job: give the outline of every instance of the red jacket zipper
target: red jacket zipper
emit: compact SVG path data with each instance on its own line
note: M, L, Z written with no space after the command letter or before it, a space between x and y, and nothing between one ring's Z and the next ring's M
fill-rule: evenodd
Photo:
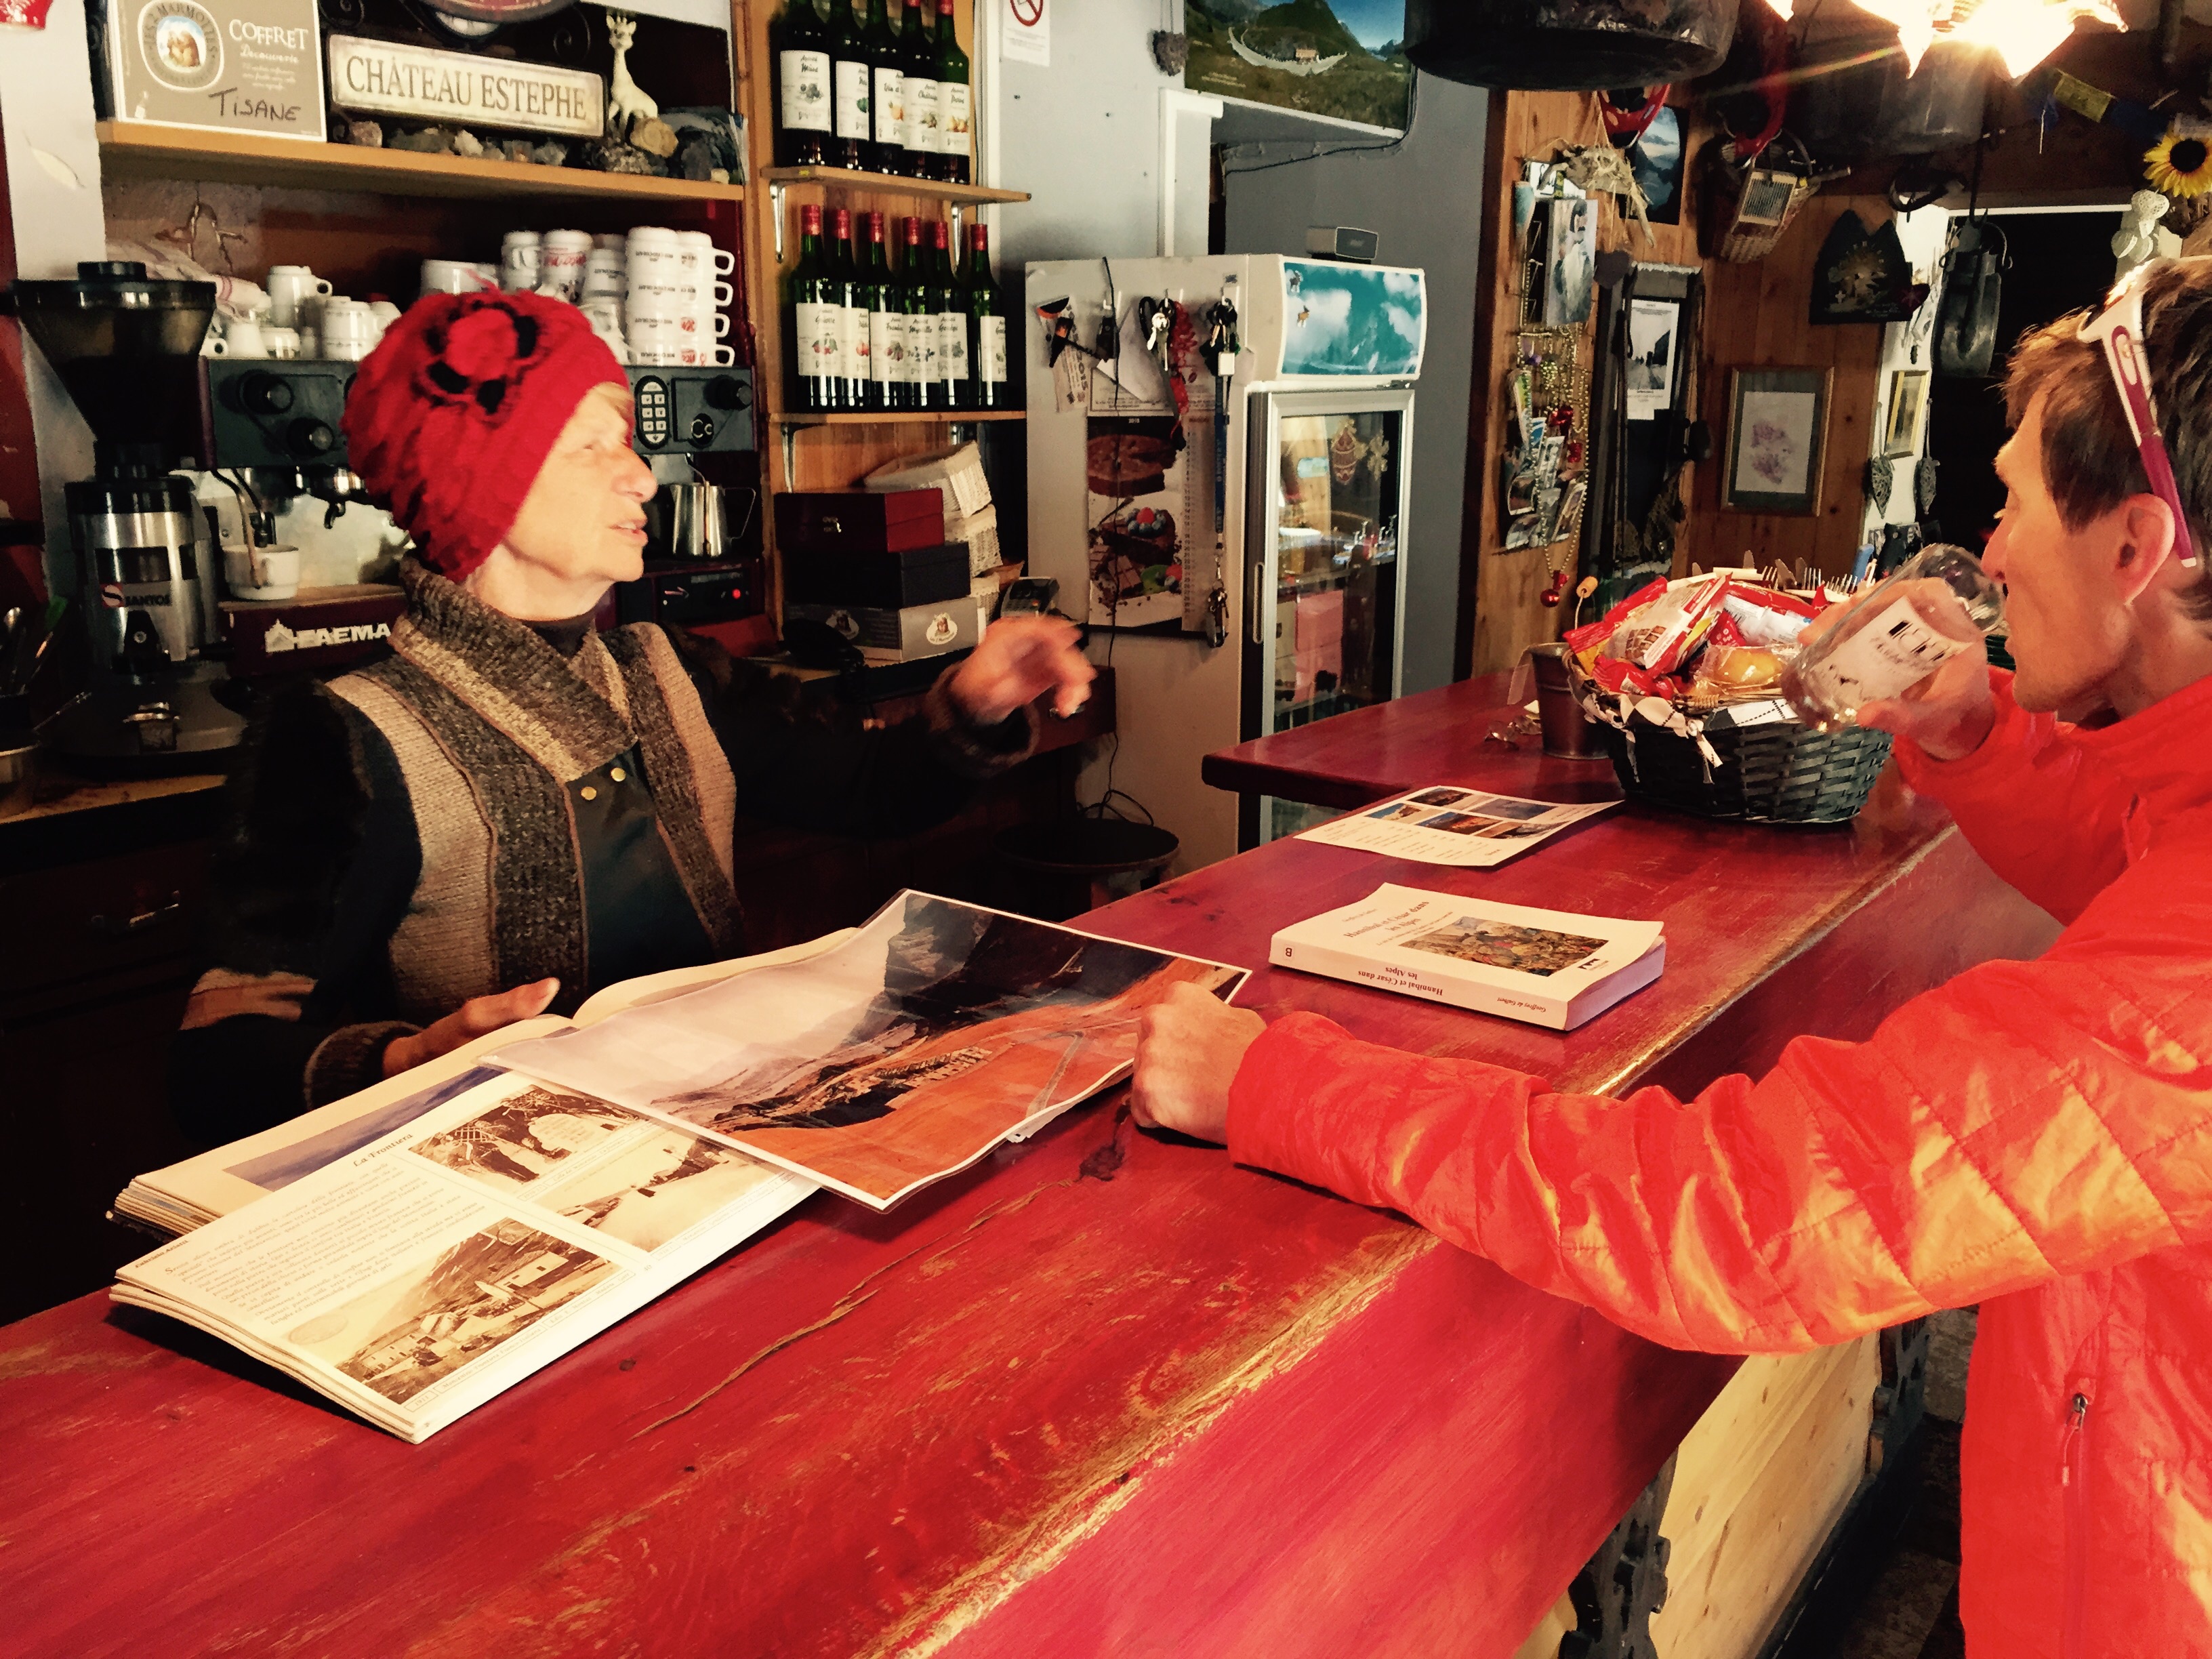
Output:
M2086 1653L2086 1620L2088 1579L2089 1518L2083 1440L2091 1398L2083 1389L2072 1394L2068 1408L2068 1424L2063 1438L2060 1476L2064 1501L2065 1572L2062 1647L2065 1659L2082 1659Z

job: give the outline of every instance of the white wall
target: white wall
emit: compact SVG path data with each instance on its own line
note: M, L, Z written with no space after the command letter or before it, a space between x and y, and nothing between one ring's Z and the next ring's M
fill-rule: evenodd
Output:
M1009 61L997 64L998 185L1031 192L1033 202L994 213L1002 272L1030 261L1082 257L1130 258L1158 252L1161 93L1181 88L1181 80L1160 74L1150 53L1149 33L1162 26L1160 0L1054 0L1051 15L1051 63L1048 67ZM1202 153L1194 175L1198 201L1205 201L1206 172ZM1203 243L1182 252L1204 253Z
M1932 291L1923 312L1906 323L1884 325L1875 407L1867 423L1869 458L1883 453L1896 374L1901 369L1926 372L1932 377L1934 366L1934 313L1942 296ZM1918 458L1926 453L1927 404L1924 397L1911 455L1893 459L1893 483L1884 510L1869 499L1863 507L1861 542L1878 541L1883 526L1910 524L1917 518L1913 481ZM1917 280L1940 283L1940 270L1952 215L1942 206L1929 206L1895 218L1899 240Z
M1457 618L1461 527L1472 362L1487 93L1422 75L1413 126L1401 147L1367 154L1342 153L1255 171L1240 171L1311 154L1313 141L1237 146L1225 159L1225 252L1304 253L1305 230L1314 225L1351 225L1378 232L1380 262L1425 269L1431 310L1423 371L1417 386L1404 689L1409 694L1449 683ZM1322 138L1323 149L1376 140Z

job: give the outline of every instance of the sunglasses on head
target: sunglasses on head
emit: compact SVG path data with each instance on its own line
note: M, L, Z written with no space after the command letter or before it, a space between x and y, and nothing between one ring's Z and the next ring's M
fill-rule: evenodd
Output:
M2158 420L2147 362L2142 297L2146 280L2152 272L2176 261L2154 258L2132 269L2114 285L2100 311L2079 326L2078 337L2100 344L2152 491L2169 507L2174 528L2174 550L2184 568L2194 568L2197 557Z

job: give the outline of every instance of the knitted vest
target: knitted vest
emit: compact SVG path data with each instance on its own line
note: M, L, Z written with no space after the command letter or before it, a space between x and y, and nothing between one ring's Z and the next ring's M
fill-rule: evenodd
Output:
M405 784L419 839L422 867L410 905L387 947L402 1018L427 1022L471 999L555 975L562 981L556 1012L571 1012L587 986L583 867L569 786L637 746L670 858L709 939L724 954L735 951L740 931L731 867L735 789L732 773L693 684L664 632L647 623L588 635L574 658L565 658L529 627L483 605L455 584L410 559L402 568L410 611L392 630L393 656L333 681L327 689L374 725L389 744Z

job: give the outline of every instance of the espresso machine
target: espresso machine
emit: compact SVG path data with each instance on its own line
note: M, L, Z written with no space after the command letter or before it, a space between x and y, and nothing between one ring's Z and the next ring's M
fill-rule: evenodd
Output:
M149 279L143 264L99 261L80 264L78 281L17 281L0 298L50 363L95 437L94 474L64 486L82 609L92 652L86 685L39 728L40 744L91 769L140 773L203 769L240 741L245 722L216 696L224 670L206 653L217 637L219 550L188 480L172 469L197 463L204 415L199 350L216 306L214 284Z

